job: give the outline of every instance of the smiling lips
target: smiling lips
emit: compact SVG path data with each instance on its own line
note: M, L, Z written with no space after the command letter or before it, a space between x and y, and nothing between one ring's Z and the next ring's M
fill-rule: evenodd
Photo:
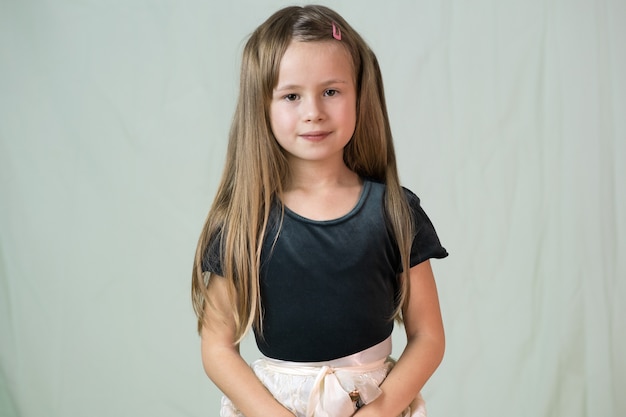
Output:
M320 141L324 139L328 136L329 136L331 132L327 131L309 131L311 132L306 132L299 135L302 138L306 140L313 141Z

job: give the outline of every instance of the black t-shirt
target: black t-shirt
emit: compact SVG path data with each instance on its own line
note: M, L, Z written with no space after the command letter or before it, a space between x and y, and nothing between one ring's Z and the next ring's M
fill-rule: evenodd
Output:
M349 213L337 219L326 221L315 221L302 217L286 208L278 239L274 242L279 223L280 209L277 203L272 209L272 221L263 246L260 276L261 295L263 310L263 336L255 332L258 348L266 356L277 359L300 362L315 362L335 359L361 351L386 339L393 330L393 314L399 289L398 276L401 266L398 248L385 219L384 202L385 185L365 180L359 202ZM419 198L405 189L414 218L416 233L411 249L410 265L414 266L430 258L442 258L448 255L440 243L432 223L420 206ZM210 245L202 268L222 276L218 242Z

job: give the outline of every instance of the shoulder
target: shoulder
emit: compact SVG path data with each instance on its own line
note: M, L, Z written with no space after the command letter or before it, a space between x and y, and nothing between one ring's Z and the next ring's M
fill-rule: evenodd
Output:
M364 194L368 195L370 198L372 197L378 200L384 200L387 188L387 186L384 182L367 178L363 179L364 190Z
M410 265L413 266L431 258L444 258L448 256L447 250L442 246L434 226L432 222L422 206L420 198L408 188L403 187L412 217L414 228L414 238L411 251Z
M404 196L409 207L414 217L415 214L423 211L421 208L421 201L419 197L412 191L409 188L402 186L402 189L404 193ZM386 191L387 187L385 183L383 182L372 180L365 180L371 183L371 186L375 193L379 193L383 196Z
M431 221L426 213L422 207L421 200L414 192L407 188L403 187L404 192L410 211L412 215L416 234L425 226L433 228Z
M412 210L414 207L419 208L421 203L420 199L414 192L409 189L405 187L402 187L403 190L408 203Z
M419 226L420 220L426 215L424 214L420 204L420 198L412 191L406 187L402 187L404 198L407 204L412 217L414 220L418 220L417 225ZM387 191L387 186L384 182L368 179L364 179L365 187L369 190L368 193L371 197L369 199L379 201L384 205L385 195Z
M364 180L364 184L368 184L371 189L377 194L383 194L386 192L387 186L384 182L366 178ZM414 192L407 188L403 186L402 189L404 192L405 197L410 206L416 205L414 206L419 206L420 200L418 196Z

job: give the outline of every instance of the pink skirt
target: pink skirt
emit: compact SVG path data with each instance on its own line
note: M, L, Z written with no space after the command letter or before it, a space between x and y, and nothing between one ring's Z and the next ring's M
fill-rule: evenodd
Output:
M299 417L348 417L353 415L360 406L367 404L376 399L381 393L379 386L395 363L389 356L391 352L391 337L377 345L353 355L327 362L306 363L281 361L268 358L259 359L252 364L252 369L264 385L281 404ZM399 417L426 417L425 404L420 394ZM225 395L221 403L220 417L245 417Z

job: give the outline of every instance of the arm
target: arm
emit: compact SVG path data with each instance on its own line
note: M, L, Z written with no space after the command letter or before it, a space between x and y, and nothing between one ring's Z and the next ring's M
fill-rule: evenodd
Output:
M209 295L216 305L216 311L207 308L205 312L207 324L202 328L201 337L201 349L203 365L206 373L215 384L246 417L265 417L269 416L282 417L293 417L292 413L281 405L264 386L241 356L239 352L239 346L235 342L235 325L227 292L225 279L221 277L213 277L209 282Z
M356 413L354 417L384 417L400 415L403 411L417 395L441 362L444 353L445 339L436 286L429 260L427 260L411 268L410 273L411 286L408 307L403 311L404 317L404 324L407 336L407 345L395 366L381 385L382 395L371 403L363 407Z

